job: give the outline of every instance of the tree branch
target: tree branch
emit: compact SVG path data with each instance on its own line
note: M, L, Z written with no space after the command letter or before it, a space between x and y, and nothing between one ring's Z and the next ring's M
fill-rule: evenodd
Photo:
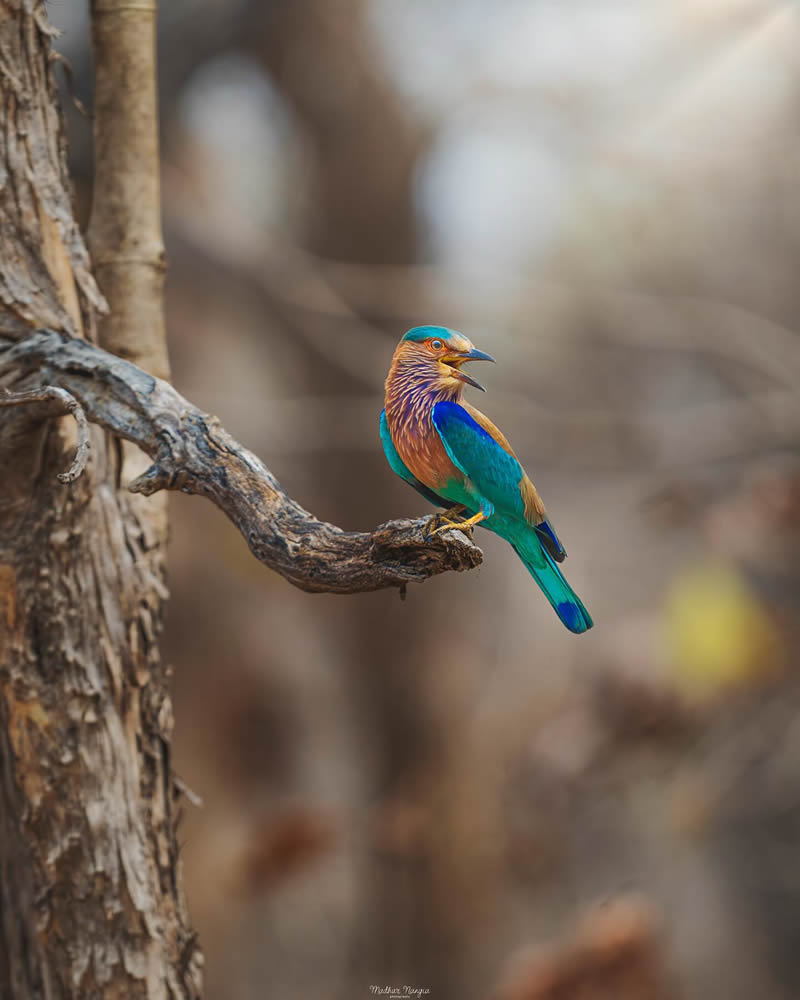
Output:
M74 458L68 470L57 475L60 482L67 484L75 481L85 468L90 448L88 425L85 413L76 399L65 390L54 386L45 386L36 390L12 393L5 389L0 388L0 407L11 407L36 403L47 403L51 413L60 415L73 414L77 424L77 444Z
M44 382L62 387L79 401L89 419L122 438L134 442L153 459L153 465L128 488L148 496L165 488L207 497L227 515L243 535L255 557L301 589L312 592L354 593L407 585L446 571L472 569L482 561L482 551L460 531L452 530L427 539L428 518L390 521L371 532L349 532L313 517L286 494L270 471L221 427L217 418L204 414L163 381L88 343L49 330L40 330L17 343L0 336L0 370L12 368L39 373Z

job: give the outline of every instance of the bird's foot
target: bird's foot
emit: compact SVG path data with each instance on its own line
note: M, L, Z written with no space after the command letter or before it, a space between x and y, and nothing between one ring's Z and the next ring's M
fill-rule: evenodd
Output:
M488 515L481 511L462 521L452 521L443 515L439 515L444 522L428 533L430 538L443 531L451 528L455 528L466 533L471 534L471 528L475 525L486 519ZM448 515L452 512L448 510Z
M426 540L430 540L437 532L450 528L459 526L459 522L450 519L454 514L457 518L467 509L462 505L457 505L444 511L438 512L431 516L427 523L425 530L425 534Z
M482 511L481 511L457 525L461 529L467 527L471 528L476 525L487 519L489 515Z
M428 541L438 534L446 530L456 528L460 529L462 526L462 522L450 520L442 515L436 515L437 526L427 531Z

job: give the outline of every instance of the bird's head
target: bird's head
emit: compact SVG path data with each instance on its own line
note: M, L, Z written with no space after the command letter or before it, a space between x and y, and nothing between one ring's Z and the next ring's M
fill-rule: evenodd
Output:
M462 365L471 361L495 361L490 355L474 347L470 340L460 333L442 326L421 326L409 330L400 341L394 355L393 368L410 369L424 378L438 390L459 393L465 383L485 392L484 387L474 378L462 370Z

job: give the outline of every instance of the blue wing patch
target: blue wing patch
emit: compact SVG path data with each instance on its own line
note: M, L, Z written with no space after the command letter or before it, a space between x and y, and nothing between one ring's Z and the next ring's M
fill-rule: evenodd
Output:
M519 486L523 473L522 467L515 457L506 452L494 439L462 406L453 402L444 401L437 403L432 412L434 425L452 462L466 476L480 496L490 501L498 511L524 518L524 505Z
M384 409L380 415L380 437L388 463L395 474L412 486L431 503L436 506L448 508L455 506L453 502L440 497L432 490L419 481L407 467L397 451L392 440Z
M536 532L542 544L556 562L563 562L567 555L567 553L556 533L554 527L547 517L541 523L535 526Z

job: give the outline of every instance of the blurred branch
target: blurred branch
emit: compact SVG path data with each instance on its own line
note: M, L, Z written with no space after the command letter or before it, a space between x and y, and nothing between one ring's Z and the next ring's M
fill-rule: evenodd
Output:
M213 227L193 213L170 211L167 215L168 225L182 252L201 258L209 266L247 284L303 338L334 363L362 381L378 386L394 340L378 327L362 319L364 315L435 321L446 316L448 324L469 328L492 325L498 315L507 317L510 302L515 317L536 317L529 332L513 338L514 351L542 364L542 351L562 352L568 343L584 344L594 339L582 316L589 314L603 318L602 344L638 351L654 351L715 357L739 364L793 391L800 377L800 334L738 304L717 299L586 285L578 287L552 280L520 281L508 280L489 286L430 267L369 266L325 259L289 244L273 240L265 245L259 234L241 235L215 221ZM329 324L336 323L336 348L331 347ZM328 324L319 329L308 321L312 319Z
M223 225L211 228L200 216L172 210L167 221L182 256L249 289L299 339L339 369L379 392L394 340L361 314L437 320L443 317L468 329L490 325L511 301L516 317L535 316L535 330L512 339L513 357L520 365L541 366L550 352L562 366L564 347L597 342L582 317L602 317L602 339L597 345L644 353L650 351L702 355L731 361L777 385L717 400L690 403L673 409L638 411L595 406L558 410L542 405L526 393L505 385L495 405L497 418L515 437L515 429L536 425L536 460L558 462L568 452L572 465L604 470L633 466L642 469L686 468L729 459L746 458L769 449L795 448L800 437L800 404L795 387L800 375L800 335L772 321L726 301L591 287L578 289L552 281L538 281L534 289L508 280L489 293L464 281L448 282L440 269L419 267L370 267L326 260L294 246L231 231ZM265 403L275 415L275 448L292 453L330 447L359 448L372 439L358 436L362 410L375 411L377 398L339 399L341 419L333 425L313 415L330 401L306 396L300 405L289 399ZM298 420L309 428L296 437Z
M496 404L497 419L507 428L536 426L536 457L539 462L558 461L567 451L574 466L609 469L634 464L639 468L682 468L759 453L764 450L795 446L800 438L800 406L793 378L800 378L800 338L784 328L725 303L680 299L676 301L629 292L592 290L592 301L600 301L606 328L603 343L639 351L656 350L721 356L792 385L717 400L691 403L671 410L638 412L586 406L560 412L539 403L532 396L504 385ZM394 341L381 329L363 320L357 311L424 315L420 305L427 301L430 314L465 319L474 307L473 324L486 325L487 299L471 301L466 285L462 295L447 290L437 270L420 268L369 268L326 262L295 247L274 244L266 248L226 232L212 239L203 222L172 214L168 219L181 256L191 258L193 271L203 266L244 286L297 337L332 363L378 393ZM339 397L340 419L331 425L316 413L335 403L324 396L264 401L275 431L273 447L285 453L332 447L374 447L372 436L359 435L367 412L374 414L380 400L376 397ZM562 350L567 341L587 342L587 333L553 314L583 300L576 290L544 283L538 293L512 288L516 310L532 309L538 299L536 332L513 340L514 357L536 356L530 363L542 364L542 352Z
M709 463L748 459L778 450L796 450L800 436L800 402L795 394L781 390L704 403L695 403L666 412L627 414L597 407L558 411L536 402L532 397L502 386L493 400L490 413L524 452L526 460L542 465L563 463L566 453L573 470L614 470L633 467L644 473L685 472L692 469L707 470ZM273 455L308 455L329 450L352 452L376 450L374 423L383 401L377 390L369 395L336 395L271 398L260 401L262 446ZM233 391L215 394L215 407L232 414L243 404ZM336 407L337 421L327 419L332 407ZM530 427L537 428L534 438L527 433Z
M637 349L709 355L735 361L793 388L800 375L800 336L797 332L738 303L710 297L604 286L584 281L578 284L544 278L482 283L432 267L368 267L349 262L327 260L306 254L307 266L315 266L326 281L354 310L386 316L405 315L419 301L449 317L450 322L488 323L496 315L507 315L510 302L515 317L533 317L527 338L514 338L515 349L540 353L543 346L561 347L565 341L587 342L587 323L563 323L564 312L602 316L605 343Z
M482 551L459 531L448 531L429 541L426 534L427 519L390 521L371 532L348 532L313 517L284 493L271 471L223 430L216 419L198 410L167 383L90 344L47 330L41 330L18 342L0 336L0 370L11 368L40 372L44 380L64 388L81 403L89 419L122 438L136 443L155 463L129 486L130 491L149 496L166 488L207 497L227 515L243 535L255 557L301 589L312 592L355 593L420 582L443 571L469 569L481 564Z
M171 253L184 262L188 259L193 273L202 267L215 277L223 276L258 298L260 307L279 319L281 328L289 328L292 334L334 368L375 389L382 387L384 371L394 346L394 339L379 328L367 322L353 310L327 279L316 264L317 259L294 246L281 244L264 245L254 234L252 239L216 227L217 236L204 220L192 219L167 211ZM331 328L335 324L336 338L330 336Z

